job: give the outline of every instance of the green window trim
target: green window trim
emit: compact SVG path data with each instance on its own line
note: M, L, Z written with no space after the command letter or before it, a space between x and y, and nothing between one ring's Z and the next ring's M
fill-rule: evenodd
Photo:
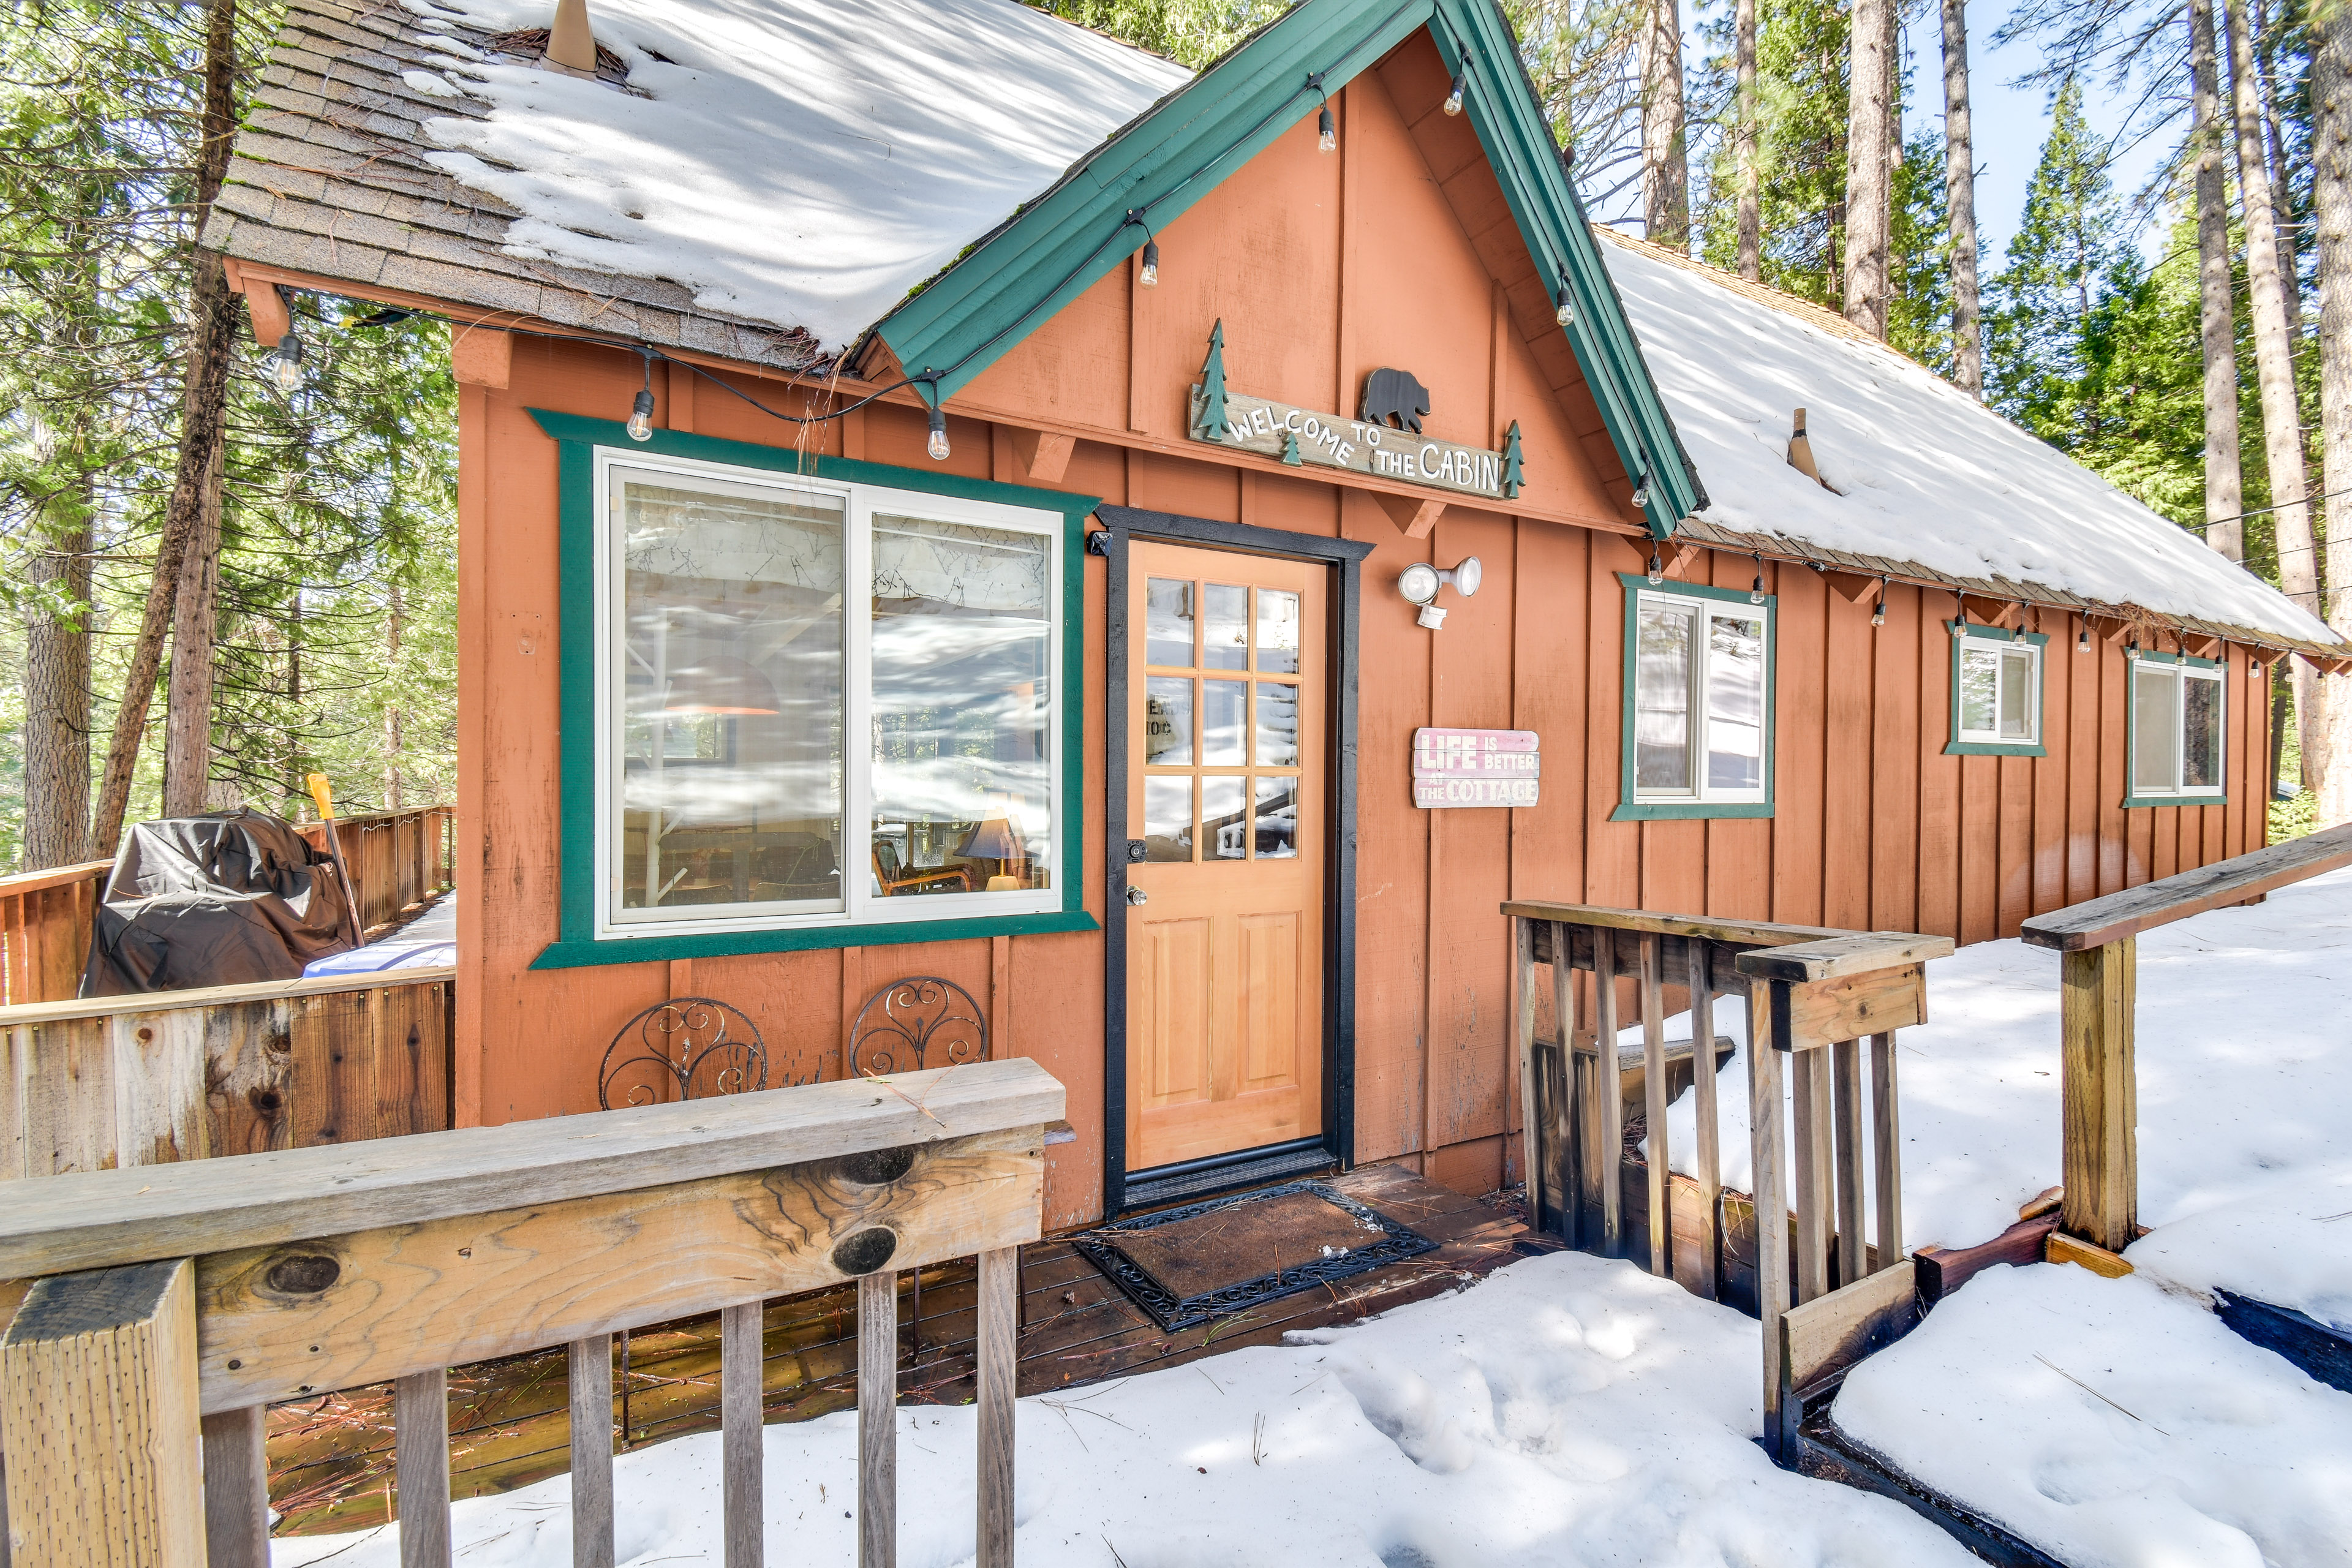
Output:
M531 408L530 415L558 447L561 761L560 935L530 965L534 970L1100 929L1083 903L1085 523L1100 499L849 459L805 457L795 450L657 429L645 443L630 440L623 423ZM853 924L599 937L595 878L597 731L594 654L604 634L595 617L595 458L599 447L627 457L664 457L1046 510L1063 516L1062 690L1061 910Z
M1948 740L1942 754L2035 757L2047 756L2046 740L2042 728L2046 711L2047 662L2048 636L1967 622L1957 623L1948 620L1943 623L1948 632L1953 632ZM1974 639L2028 643L2044 651L2038 662L2042 688L2035 693L2035 724L2037 736L2043 737L2032 742L1994 742L1960 740L1960 655L1966 642Z
M1763 800L1734 802L1679 801L1637 801L1635 794L1635 668L1639 595L1654 587L1643 574L1619 573L1625 593L1621 745L1621 799L1608 820L1621 822L1712 819L1771 818L1775 810L1775 754L1777 747L1777 596L1769 595L1758 606L1748 592L1665 580L1654 585L1655 592L1733 604L1766 612L1765 735L1763 750Z
M2210 660L2179 653L2169 654L2143 649L2136 660L2126 659L2124 759L2127 792L2120 804L2123 809L2175 808L2224 805L2229 803L2227 784L2213 794L2139 795L2132 780L2137 744L2137 705L2130 680L2132 664L2143 662L2224 672L2218 685L2222 703L2221 773L2225 781L2229 775L2228 725L2230 684L2227 660Z

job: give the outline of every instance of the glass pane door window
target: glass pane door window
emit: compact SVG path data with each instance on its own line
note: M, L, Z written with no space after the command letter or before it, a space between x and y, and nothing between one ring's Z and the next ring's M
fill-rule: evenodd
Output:
M1055 909L1062 763L1057 741L1063 519L1055 513L863 485L824 484L699 464L600 456L597 596L599 618L599 866L604 928L640 934L676 930L741 930Z
M1768 804L1771 605L1752 604L1743 595L1642 590L1631 595L1629 773L1636 805Z
M1143 842L1146 860L1223 863L1295 858L1301 788L1299 596L1294 590L1150 576L1145 583Z
M2029 640L2003 640L1966 632L1956 639L1957 738L1965 742L1993 745L2034 746L2041 742L2042 645Z
M2221 800L2224 792L2225 666L2146 653L2131 663L2130 745L2131 789L2126 806Z

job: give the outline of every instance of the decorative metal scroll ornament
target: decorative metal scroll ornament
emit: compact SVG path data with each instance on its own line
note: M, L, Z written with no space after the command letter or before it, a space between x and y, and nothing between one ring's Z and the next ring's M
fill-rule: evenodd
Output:
M600 1106L613 1110L618 1087L621 1104L634 1106L706 1098L765 1089L768 1081L768 1064L762 1037L747 1016L730 1005L707 997L677 997L645 1009L622 1027L606 1051L600 1074Z
M856 1016L850 1034L849 1054L853 1073L881 1074L989 1059L988 1024L971 994L954 982L937 976L915 976L893 982L868 999ZM942 1060L935 1065L928 1059L934 1047L941 1053Z

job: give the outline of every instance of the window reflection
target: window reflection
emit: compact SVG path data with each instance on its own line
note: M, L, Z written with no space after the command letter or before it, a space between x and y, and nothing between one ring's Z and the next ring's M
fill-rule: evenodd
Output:
M2169 793L2175 790L2181 726L2179 704L2179 684L2171 669L2147 664L2134 665L2133 699L2133 775L2136 793Z
M2220 680L2184 674L2181 681L2184 715L2181 788L2185 789L2211 789L2221 787L2222 689Z
M1696 615L1685 609L1645 605L1640 609L1636 664L1636 784L1643 790L1687 791L1692 787L1690 752L1691 642Z
M1210 583L1202 587L1205 613L1202 668L1219 669L1243 669L1248 667L1247 588Z
M1761 790L1764 717L1764 631L1762 619L1711 615L1709 657L1706 668L1707 784L1712 790Z
M1256 858L1296 858L1297 852L1296 838L1300 780L1295 777L1261 776L1256 779L1253 832Z
M835 497L755 498L620 480L624 563L618 875L621 907L638 910L717 905L788 905L813 910L841 909L838 854L843 791L843 508Z
M1203 858L1233 860L1246 858L1249 828L1244 796L1245 779L1238 776L1210 776L1201 779L1202 843L1206 850Z
M1298 730L1298 687L1287 683L1260 682L1255 683L1255 761L1261 765L1293 767L1299 765Z
M1298 595L1294 592L1259 588L1257 592L1257 669L1265 673L1292 674L1298 673Z
M1192 582L1152 578L1147 580L1147 662L1153 665L1190 667L1193 664L1194 638Z
M1148 778L1144 784L1144 838L1147 861L1189 861L1192 860L1193 782L1190 777L1168 778Z
M1050 695L1049 542L1043 535L878 513L873 522L872 614L873 762L870 874L874 891L887 896L1021 890L1049 887L1052 850L1046 725Z
M1179 677L1150 677L1147 679L1144 746L1146 765L1189 765L1192 759L1192 680Z
M1202 762L1208 765L1236 765L1245 763L1246 687L1243 681L1208 679L1202 682Z

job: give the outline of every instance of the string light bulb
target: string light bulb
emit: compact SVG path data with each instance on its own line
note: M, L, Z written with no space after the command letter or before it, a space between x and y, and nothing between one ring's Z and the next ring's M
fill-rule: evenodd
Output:
M950 456L950 448L943 409L935 405L929 409L929 434L927 447L929 456L935 460L944 461Z
M1632 497L1632 504L1636 510L1646 510L1650 503L1651 496L1649 475L1645 471L1640 478Z
M290 328L278 341L271 370L276 383L281 390L289 394L299 389L304 377L302 365L303 347L299 336Z
M1555 319L1559 325L1566 327L1573 324L1576 315L1568 271L1564 267L1559 275Z
M1159 281L1160 251L1155 239L1148 239L1143 250L1139 283L1142 288L1155 288Z
M652 430L651 419L656 406L654 395L650 386L650 374L653 356L651 352L640 350L645 380L641 390L634 396L631 413L625 426L628 435L634 441L644 442L649 440Z
M1318 124L1318 150L1323 153L1328 154L1336 152L1337 142L1335 116L1327 100L1320 110Z
M1964 602L1960 602L1957 607L1956 618L1951 624L1951 636L1957 640L1966 637L1969 626Z
M2088 653L2091 649L2086 621L2078 633L2076 650L2078 654Z
M1444 112L1449 116L1457 116L1462 112L1466 84L1466 71L1457 71L1452 79L1449 92L1443 105Z
M1751 605L1761 605L1767 599L1760 552L1753 552L1757 568L1748 598Z
M1871 622L1874 629L1882 628L1885 622L1885 599L1888 579L1883 575L1878 594L1874 605Z
M1654 544L1648 565L1647 581L1653 587L1659 586L1663 581L1663 570L1661 557Z

